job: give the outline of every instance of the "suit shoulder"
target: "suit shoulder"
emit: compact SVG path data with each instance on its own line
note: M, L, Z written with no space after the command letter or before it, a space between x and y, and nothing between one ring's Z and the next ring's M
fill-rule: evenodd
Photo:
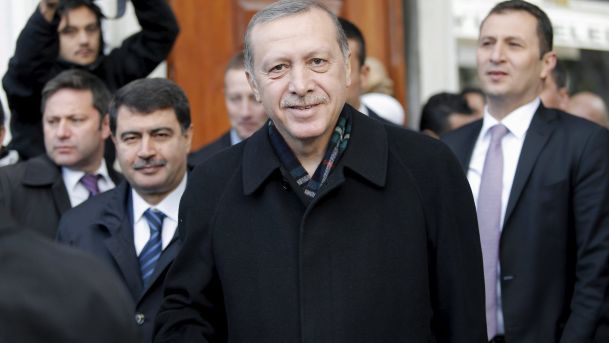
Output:
M203 147L198 150L193 152L188 156L189 162L192 165L197 165L206 161L213 156L219 152L230 147L230 133L226 133L211 143Z
M390 126L386 126L388 134L389 148L398 151L403 156L407 156L411 159L420 159L427 160L431 156L435 158L449 153L449 149L439 140L428 136L424 134L395 126Z
M59 225L59 229L62 235L72 231L77 232L82 231L84 226L94 222L100 218L105 207L116 200L117 187L113 189L95 196L76 206L66 211L62 216Z

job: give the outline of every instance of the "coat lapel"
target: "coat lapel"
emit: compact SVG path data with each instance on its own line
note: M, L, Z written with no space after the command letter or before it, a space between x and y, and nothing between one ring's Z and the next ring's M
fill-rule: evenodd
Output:
M527 132L519 159L510 194L504 218L504 227L511 216L536 162L539 155L545 146L552 132L552 127L551 122L555 117L554 112L540 105L533 118Z
M129 188L127 182L122 182L116 189L114 196L112 201L106 204L105 213L101 216L98 225L107 229L109 235L104 242L108 251L112 256L120 272L134 299L139 298L143 287L139 270L139 263L135 251L133 239L132 221L129 214L129 208L130 204L129 195Z

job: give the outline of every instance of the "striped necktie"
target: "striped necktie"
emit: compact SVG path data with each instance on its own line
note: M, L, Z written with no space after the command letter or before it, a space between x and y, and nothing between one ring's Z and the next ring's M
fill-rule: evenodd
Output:
M156 264L162 253L162 224L166 214L154 209L150 208L143 213L148 223L150 230L150 238L139 255L140 271L144 287L146 288L149 284L153 276Z

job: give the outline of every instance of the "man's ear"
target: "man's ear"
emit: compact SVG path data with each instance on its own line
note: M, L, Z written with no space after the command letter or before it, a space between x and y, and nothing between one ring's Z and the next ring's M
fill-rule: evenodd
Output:
M105 139L109 137L110 135L109 116L109 114L107 113L103 116L100 129L102 134L103 139Z
M556 54L553 50L548 52L543 55L542 60L542 70L541 68L540 78L544 81L556 66L557 58Z
M247 80L255 96L256 100L256 101L261 102L261 98L259 92L258 86L253 75L248 71L246 69L245 73L246 73Z
M370 68L368 64L364 63L360 68L360 86L363 93L367 90L369 77L370 73Z

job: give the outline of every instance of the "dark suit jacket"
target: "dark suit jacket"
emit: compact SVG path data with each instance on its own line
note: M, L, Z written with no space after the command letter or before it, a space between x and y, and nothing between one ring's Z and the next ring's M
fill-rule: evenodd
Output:
M260 130L244 142L219 153L193 171L180 206L180 231L185 233L184 245L168 275L163 306L157 318L155 342L227 342L273 342L426 342L486 342L482 261L473 200L463 172L449 150L440 142L392 125L384 125L363 115L347 105L343 108L353 116L352 132L346 151L313 201L308 205L301 199L304 195L280 163L270 143L267 130Z
M170 244L163 251L154 272L153 280L147 288L143 287L140 275L139 262L135 251L133 235L133 216L131 212L131 189L126 181L114 189L99 195L68 211L62 217L58 228L57 240L78 248L94 255L113 269L127 287L135 303L135 321L139 325L144 337L144 342L152 342L152 325L161 303L163 282L167 271L181 245L181 241L177 232Z
M205 161L217 153L231 146L230 130L224 134L216 140L209 144L196 151L189 154L188 159L189 165L195 166Z
M104 343L130 343L140 340L133 318L133 307L128 292L111 270L95 259L73 248L65 247L37 235L21 226L12 223L5 209L0 209L0 342L22 342L35 343L52 342L75 343L85 342Z
M385 124L394 125L398 126L396 124L384 118L379 115L369 107L367 105L366 107L368 111L368 116L373 119L377 120Z
M49 238L54 239L60 216L71 207L69 196L63 181L61 170L47 155L42 155L24 162L0 168L0 207L6 207L19 226L31 229ZM115 185L123 178L122 177L108 165L108 172Z
M587 121L554 109L547 109L540 105L532 120L523 145L508 202L500 243L501 282L503 310L507 342L529 343L538 342L591 342L609 280L609 131ZM471 155L483 121L477 121L444 136L443 140L450 146L460 161L464 170L468 170Z

